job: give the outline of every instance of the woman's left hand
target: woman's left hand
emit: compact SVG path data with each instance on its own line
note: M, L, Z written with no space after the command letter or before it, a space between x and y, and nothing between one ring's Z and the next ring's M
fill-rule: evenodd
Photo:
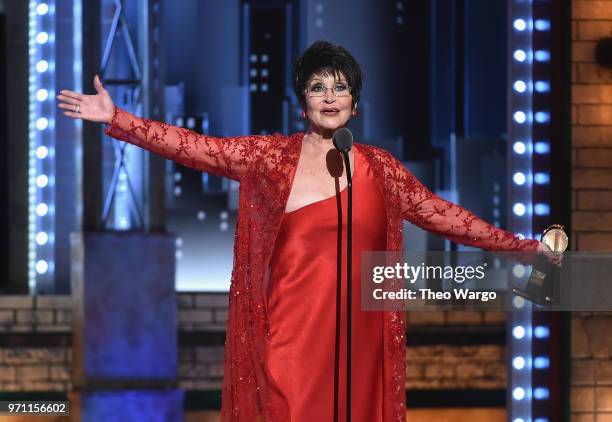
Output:
M543 254L547 258L550 263L560 266L564 256L564 253L556 253L551 250L548 245L540 241L536 251L539 254Z

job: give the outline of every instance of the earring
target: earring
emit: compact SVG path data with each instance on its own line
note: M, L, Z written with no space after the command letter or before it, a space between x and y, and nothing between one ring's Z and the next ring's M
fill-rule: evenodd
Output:
M301 111L301 116L303 119L306 118L306 114L304 110Z

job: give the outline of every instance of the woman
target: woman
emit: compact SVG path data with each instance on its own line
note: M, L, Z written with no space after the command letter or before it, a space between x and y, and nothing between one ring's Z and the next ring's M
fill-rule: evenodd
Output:
M137 145L186 166L240 181L240 198L229 308L222 404L223 421L292 421L333 420L335 403L342 421L345 414L344 370L338 370L338 389L334 391L336 368L344 368L345 322L340 323L340 352L336 355L336 289L338 256L345 268L346 249L338 250L338 227L340 215L346 216L345 184L342 162L332 144L332 134L356 114L362 83L362 73L355 59L342 47L321 41L314 43L293 66L294 89L309 123L307 132L285 136L280 134L223 138L199 135L188 130L138 117L116 107L97 76L93 79L97 95L85 95L63 90L58 97L67 116L105 123L107 135ZM377 147L356 143L350 153L356 199L353 211L353 306L352 416L354 421L405 421L405 318L403 312L361 312L360 307L360 252L366 250L402 250L402 219L457 242L490 250L537 250L545 253L546 247L538 241L520 239L477 218L468 211L433 194L389 153ZM345 315L344 300L340 313Z

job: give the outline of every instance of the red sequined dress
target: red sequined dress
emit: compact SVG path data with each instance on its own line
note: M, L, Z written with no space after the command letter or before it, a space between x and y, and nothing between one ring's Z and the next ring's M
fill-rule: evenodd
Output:
M311 240L305 241L293 237L309 228L284 213L301 151L303 132L287 136L279 134L220 138L198 134L186 129L138 117L116 107L111 124L105 128L105 134L138 146L188 167L240 181L239 205L229 302L222 397L222 421L290 421L296 406L307 407L299 395L306 391L318 397L317 385L329 395L329 378L318 382L314 380L291 386L297 379L284 372L283 365L288 364L286 358L280 357L277 348L308 343L308 349L296 352L301 359L320 350L322 342L298 337L305 321L297 319L297 315L315 315L307 310L312 305L306 300L294 301L291 317L285 293L280 301L274 301L291 280L280 270L292 267L284 258L299 241L312 247ZM538 240L520 239L513 234L490 225L465 209L437 196L423 185L390 153L377 147L356 143L354 147L356 160L355 177L367 179L370 187L366 195L380 195L378 203L383 209L359 211L354 217L360 218L373 212L384 219L384 235L381 228L373 228L375 233L359 247L399 252L403 246L402 220L406 219L418 226L463 244L497 251L537 250ZM370 364L369 371L358 374L369 379L366 384L354 378L353 387L365 385L377 404L367 407L381 422L405 421L405 312L391 311L374 314L368 321L367 336L380 336L379 348L371 347L363 360L376 359L376 364ZM330 369L329 357L310 360L308 375L327 376ZM294 321L287 327L295 329L295 337L286 344L287 329L279 334L283 314ZM332 212L328 207L334 200L328 200L296 212ZM329 399L320 410L328 412ZM273 261L275 274L267 272ZM269 285L275 293L267 297ZM319 294L312 300L325 300ZM322 231L328 222L316 228ZM316 334L312 329L305 336ZM362 174L360 168L371 173ZM378 189L372 190L372 181Z

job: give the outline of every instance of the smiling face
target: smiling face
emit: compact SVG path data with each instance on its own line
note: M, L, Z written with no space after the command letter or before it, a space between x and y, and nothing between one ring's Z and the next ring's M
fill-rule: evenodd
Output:
M348 84L344 75L340 74L314 74L306 85L305 96L305 112L310 124L310 130L328 136L337 129L345 126L353 113L353 99L350 93Z

